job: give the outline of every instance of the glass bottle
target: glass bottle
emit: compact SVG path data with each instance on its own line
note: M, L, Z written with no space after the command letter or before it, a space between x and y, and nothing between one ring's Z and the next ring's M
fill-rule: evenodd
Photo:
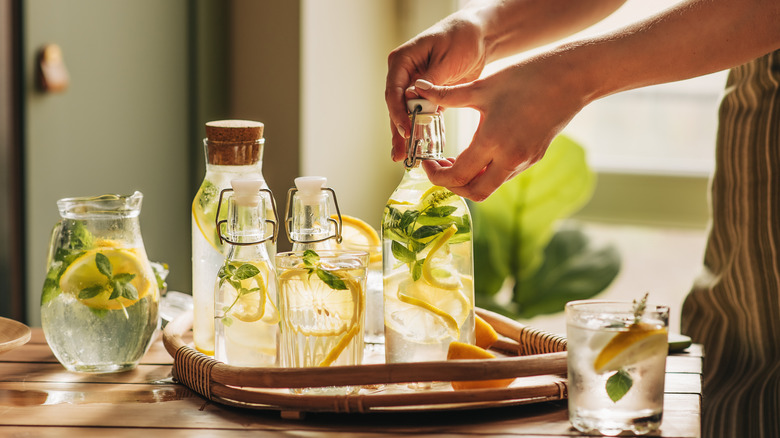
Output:
M220 241L216 228L218 201L221 191L230 187L230 180L241 178L256 178L263 181L262 188L267 188L262 175L262 158L264 142L263 133L264 125L260 122L240 120L222 120L205 123L207 137L203 140L206 157L206 175L192 203L192 287L194 312L193 331L194 344L197 350L208 355L214 355L214 279L224 260L227 249L225 244ZM276 254L275 240L270 239L265 242L266 250L271 258ZM274 213L268 204L266 217L273 217ZM227 209L222 209L222 219L226 217Z
M336 243L341 243L341 216L338 208L335 191L325 186L328 180L324 177L314 176L304 176L295 179L295 188L291 188L288 192L286 214L287 218L285 223L286 231L294 252L309 250L336 250Z
M150 346L153 335L160 325L159 310L160 293L154 273L145 251L140 229L139 218L143 195L138 191L130 195L106 195L94 197L60 199L57 203L61 217L52 233L47 263L47 273L41 299L41 322L46 339L56 357L68 370L80 372L115 372L133 369Z
M444 132L442 117L436 106L422 98L407 101L413 126L407 149L406 171L399 185L390 198L385 208L382 223L384 291L385 351L387 363L445 360L449 345L453 340L474 344L474 304L472 230L470 214L466 202L448 189L433 185L420 165L422 160L443 158Z
M218 221L217 232L221 242L228 245L227 255L216 277L214 305L215 343L215 358L225 363L236 366L274 366L278 364L278 325L279 321L277 283L274 267L264 242L276 239L276 219L266 219L266 205L270 204L275 212L273 197L270 190L262 188L265 183L260 179L236 179L231 182L232 190L226 189L221 192L218 210L219 215L223 195L227 194L227 219ZM271 225L273 230L271 234L266 234L267 223Z

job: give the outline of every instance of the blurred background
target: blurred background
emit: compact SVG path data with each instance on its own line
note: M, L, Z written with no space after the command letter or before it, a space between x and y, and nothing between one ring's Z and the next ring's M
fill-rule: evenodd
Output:
M265 123L264 175L281 206L296 175L323 175L337 192L343 213L359 217L378 228L384 204L401 177L403 167L390 161L390 133L384 94L387 55L393 48L458 8L459 0L165 0L0 0L0 315L40 326L39 303L50 231L59 218L55 201L64 197L143 191L142 231L149 259L170 265L169 289L190 292L190 205L205 172L202 142L205 121L233 118L256 120ZM584 147L598 181L591 200L573 218L582 222L595 241L616 245L622 257L620 274L600 296L634 299L649 290L655 300L673 306L671 328L677 328L679 308L701 264L708 220L707 183L712 170L718 99L726 77L721 73L699 79L623 93L594 103L573 121L565 132ZM479 118L467 109L447 112L448 155L454 155L468 143ZM62 89L40 86L42 49L56 43L67 78ZM617 14L586 33L602 32L629 19L663 9L674 2L630 0ZM561 314L534 317L530 323L555 332L563 332Z

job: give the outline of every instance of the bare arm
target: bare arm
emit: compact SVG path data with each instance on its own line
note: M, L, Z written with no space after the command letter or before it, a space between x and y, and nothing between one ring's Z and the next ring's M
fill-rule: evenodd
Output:
M393 135L393 158L397 161L404 157L403 133L408 133L409 127L405 104L405 92L418 79L425 79L439 85L452 85L466 83L478 78L487 62L542 45L572 34L597 22L618 8L626 0L477 0L433 26L408 42L397 48L389 54L385 96L390 116Z
M551 141L584 106L598 98L625 90L698 76L741 64L780 47L780 3L775 0L687 0L662 13L607 35L564 45L552 51L508 67L487 77L456 86L444 87L421 83L416 87L419 94L442 106L462 106L476 108L481 114L481 122L470 144L456 160L424 163L432 182L474 200L483 200L502 184L540 159Z

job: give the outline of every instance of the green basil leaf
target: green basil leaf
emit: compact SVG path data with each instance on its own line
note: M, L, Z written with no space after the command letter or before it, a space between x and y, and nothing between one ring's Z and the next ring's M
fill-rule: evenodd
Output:
M458 209L455 206L444 205L446 206L440 206L431 208L424 212L421 216L426 216L445 217L449 216Z
M126 284L131 282L136 276L136 274L126 273L120 273L114 276L113 276L112 280L117 281L115 282Z
M311 268L316 267L319 263L319 255L315 251L311 250L305 250L303 256L303 260L304 264L307 268Z
M425 225L427 226L422 226L416 229L411 235L412 238L419 240L434 236L443 232L443 228L441 226Z
M416 261L416 257L415 253L411 251L403 245L397 241L393 241L391 245L391 250L394 257L399 260L405 263L412 263Z
M112 281L111 280L112 292L110 296L109 295L109 300L113 300L118 298L123 295L123 291L124 285L123 284Z
M138 300L138 294L137 290L133 284L131 283L127 283L122 286L122 288L121 293L124 298L131 300Z
M422 275L422 267L424 260L423 258L423 260L419 260L414 263L411 270L413 281L416 281L420 279Z
M229 327L232 325L233 321L230 317L223 317L222 319L221 317L222 323L225 327Z
M238 268L235 273L235 278L239 280L245 280L253 277L260 272L258 268L252 264L249 263L245 263Z
M112 278L112 268L108 257L101 253L97 253L95 257L96 264L99 272L109 278Z
M633 384L632 378L625 370L621 369L610 376L606 383L606 391L608 395L613 402L619 401L631 388Z
M92 247L94 239L91 233L87 230L85 221L76 221L70 232L70 248L74 250L83 250Z
M81 290L79 293L79 299L87 299L92 298L103 292L104 286L100 285L96 285Z
M449 227L453 222L454 224L453 217L445 217L431 216L421 215L418 219L417 223L420 225L439 225L444 229Z
M409 235L412 230L410 229L416 221L420 213L416 210L406 210L402 215L398 227Z
M332 289L337 290L346 290L347 288L346 283L338 277L332 273L326 270L320 269L316 269L316 273L319 278Z

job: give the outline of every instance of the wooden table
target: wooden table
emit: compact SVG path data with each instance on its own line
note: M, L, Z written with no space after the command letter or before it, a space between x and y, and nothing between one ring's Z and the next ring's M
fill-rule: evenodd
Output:
M171 379L171 359L158 339L135 371L113 374L84 374L67 372L54 358L40 329L33 329L30 343L0 355L0 436L112 437L163 436L168 437L269 435L292 437L347 437L411 435L489 437L493 436L552 437L582 436L569 426L566 401L466 411L410 413L331 414L308 414L303 420L283 420L278 412L236 409L211 403ZM700 437L701 369L701 349L694 344L686 353L670 356L667 363L666 391L662 432L655 437Z

